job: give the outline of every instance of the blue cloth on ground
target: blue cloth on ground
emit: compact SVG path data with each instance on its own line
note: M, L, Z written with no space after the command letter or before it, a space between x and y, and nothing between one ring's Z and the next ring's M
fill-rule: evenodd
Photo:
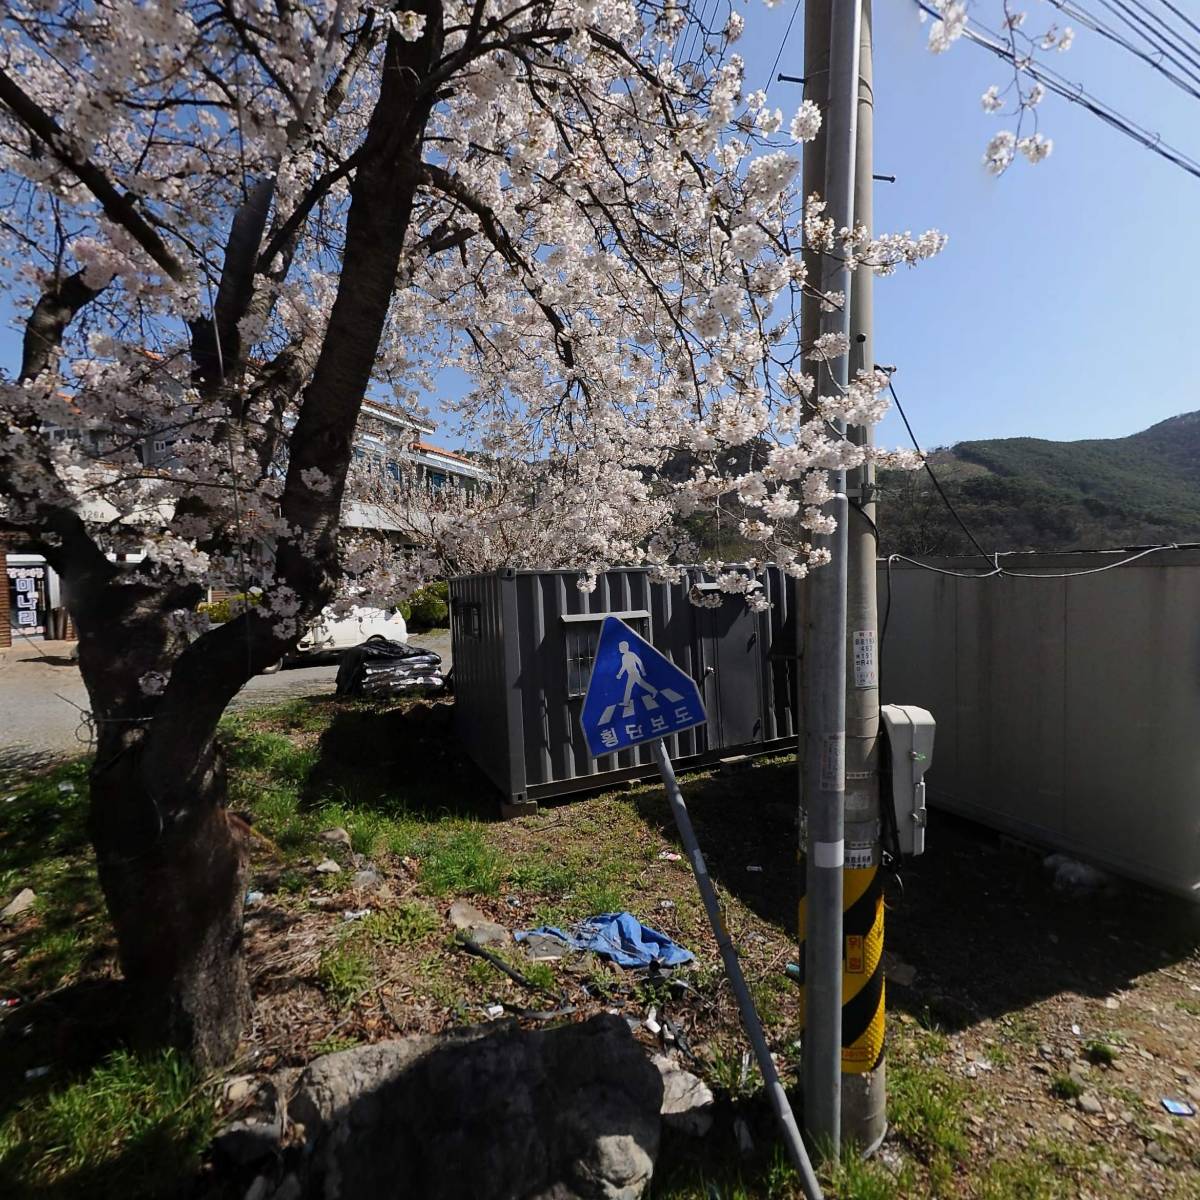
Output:
M579 923L570 934L556 927L545 926L532 930L515 932L518 942L532 935L555 938L575 949L594 952L612 959L616 964L625 967L645 967L656 963L661 966L673 967L693 960L694 954L674 942L665 934L642 924L627 911L594 916Z

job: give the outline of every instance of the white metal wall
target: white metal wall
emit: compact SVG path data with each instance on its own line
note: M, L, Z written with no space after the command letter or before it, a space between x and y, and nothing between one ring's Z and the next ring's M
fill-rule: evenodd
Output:
M1200 549L1165 550L1098 574L1068 578L954 578L898 562L891 569L891 608L882 652L884 701L928 707L938 721L934 760L928 779L930 803L1070 853L1157 887L1200 899ZM1131 556L1130 554L1008 555L1000 559L1008 569L1048 576L1090 570ZM962 558L926 561L947 570L972 573L976 566ZM889 572L880 570L880 597L886 605Z

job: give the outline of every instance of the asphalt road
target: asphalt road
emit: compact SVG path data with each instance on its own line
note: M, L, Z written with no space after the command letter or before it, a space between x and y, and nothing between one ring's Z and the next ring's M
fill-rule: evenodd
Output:
M73 643L37 640L0 651L0 770L33 767L88 750L88 696L77 667L69 658ZM287 699L333 693L337 668L336 664L293 667L251 679L232 701L231 708L276 703ZM411 642L441 654L445 671L449 669L451 659L449 631L441 631L428 635L413 635Z

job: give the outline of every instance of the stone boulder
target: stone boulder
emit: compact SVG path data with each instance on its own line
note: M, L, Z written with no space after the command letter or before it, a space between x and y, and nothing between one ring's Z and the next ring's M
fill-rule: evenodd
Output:
M355 1048L315 1060L301 1075L288 1109L290 1119L304 1128L303 1196L328 1200L369 1200L398 1197L436 1200L637 1200L650 1180L659 1141L663 1082L621 1018L602 1013L583 1023L527 1032L510 1025L484 1027L444 1037L420 1036Z

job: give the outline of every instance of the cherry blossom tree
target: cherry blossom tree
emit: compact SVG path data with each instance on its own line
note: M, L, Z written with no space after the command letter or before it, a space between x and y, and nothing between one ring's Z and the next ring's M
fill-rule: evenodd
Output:
M820 286L805 275L802 246L884 274L938 252L941 235L871 237L827 220L818 199L798 196L796 142L815 136L821 115L807 102L790 118L743 84L741 10L656 0L312 0L10 0L0 21L0 268L25 324L20 369L0 381L0 527L40 547L62 577L76 625L95 729L90 832L140 1030L213 1063L230 1057L251 1010L240 946L247 831L226 809L225 770L215 732L225 705L250 676L280 658L338 589L394 599L419 579L422 562L340 534L356 422L363 396L417 406L451 365L472 379L456 415L497 468L497 485L442 524L443 563L483 562L516 515L548 532L535 557L578 565L584 589L607 563L645 560L667 579L695 552L681 523L703 506L723 503L743 536L799 578L825 558L807 539L827 529L828 469L903 457L846 443L832 423L878 419L882 378L869 373L836 390L824 366L847 349L835 336L801 345L798 300ZM195 614L210 585L256 592L259 602L216 629ZM734 479L721 469L723 453L758 438L769 450ZM663 464L684 453L697 465L684 479L666 478ZM733 590L745 576L710 564Z

